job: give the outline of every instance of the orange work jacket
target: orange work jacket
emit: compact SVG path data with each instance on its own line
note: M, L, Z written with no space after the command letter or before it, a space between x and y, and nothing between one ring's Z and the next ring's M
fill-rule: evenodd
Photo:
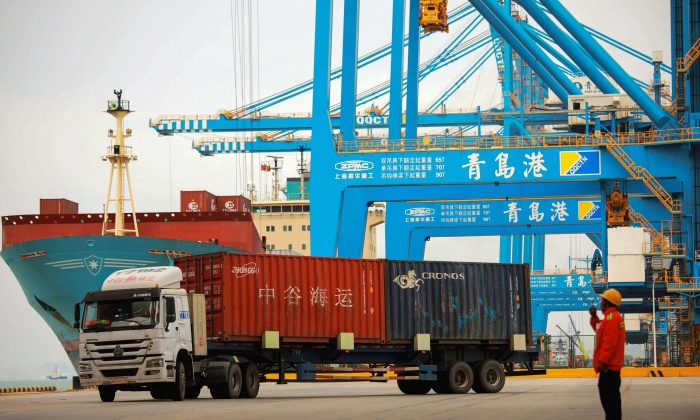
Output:
M596 341L594 353L594 366L604 365L610 370L619 372L622 367L624 356L624 350L626 337L624 320L616 308L612 307L607 309L603 312L603 320L599 319L597 315L591 317L591 325L596 332Z

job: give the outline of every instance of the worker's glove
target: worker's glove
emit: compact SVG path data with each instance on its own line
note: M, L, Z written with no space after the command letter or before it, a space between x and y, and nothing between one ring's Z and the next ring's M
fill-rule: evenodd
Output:
M595 306L591 306L589 309L589 312L591 316L596 316L597 314L597 310Z

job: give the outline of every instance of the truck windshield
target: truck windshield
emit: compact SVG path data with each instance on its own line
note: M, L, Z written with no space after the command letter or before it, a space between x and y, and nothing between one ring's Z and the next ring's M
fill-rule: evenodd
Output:
M90 302L86 303L84 314L83 326L83 330L87 331L92 330L117 329L144 328L150 328L156 325L159 319L159 307L158 300L141 300L121 300Z

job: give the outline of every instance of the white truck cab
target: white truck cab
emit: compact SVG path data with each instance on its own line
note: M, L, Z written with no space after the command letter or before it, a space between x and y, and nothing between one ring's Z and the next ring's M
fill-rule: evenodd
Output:
M112 401L117 390L150 390L154 398L183 399L186 392L198 394L200 388L186 390L187 383L192 376L193 330L190 320L190 310L193 300L200 300L203 311L203 295L187 295L186 291L179 288L183 273L176 267L151 267L116 271L105 280L100 291L86 293L84 301L84 309L80 317L80 304L76 305L76 325L80 330L80 352L79 373L82 386L97 385L102 401Z

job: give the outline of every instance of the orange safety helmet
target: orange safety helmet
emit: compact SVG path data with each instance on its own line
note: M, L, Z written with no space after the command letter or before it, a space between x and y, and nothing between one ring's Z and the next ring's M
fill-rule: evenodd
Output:
M611 288L605 291L601 296L604 299L613 305L617 307L621 304L622 296L620 292L615 289Z

